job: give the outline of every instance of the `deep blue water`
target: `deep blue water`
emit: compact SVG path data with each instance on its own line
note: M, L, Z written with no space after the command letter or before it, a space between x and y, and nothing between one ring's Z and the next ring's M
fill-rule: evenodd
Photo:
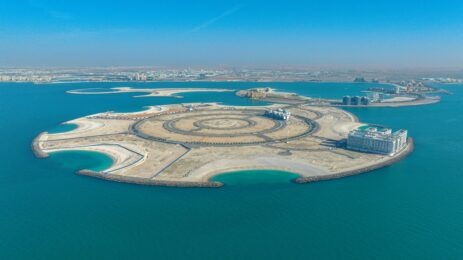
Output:
M0 84L0 133L2 137L0 172L0 259L88 259L129 258L172 259L185 258L202 259L219 258L358 259L362 258L375 259L459 259L463 257L463 173L461 168L463 133L463 86L444 86L455 94L444 96L441 103L427 106L395 108L365 108L349 109L363 121L398 128L407 128L416 141L416 151L406 159L394 165L370 173L338 180L299 185L289 182L291 175L265 174L261 182L255 173L219 176L227 185L220 189L185 189L141 186L109 182L74 174L76 170L86 167L97 168L108 164L107 158L86 153L56 155L44 160L35 159L30 149L31 140L39 133L57 127L60 123L82 116L104 111L135 111L145 106L183 102L222 100L225 104L258 105L262 103L239 98L232 93L185 93L183 99L172 97L132 98L133 94L89 95L68 95L64 91L81 88L105 88L121 86L156 87L226 87L237 89L265 86L321 97L340 97L345 94L355 94L371 85L366 84L314 83L149 83L145 84L121 83L80 83L43 85L21 84Z

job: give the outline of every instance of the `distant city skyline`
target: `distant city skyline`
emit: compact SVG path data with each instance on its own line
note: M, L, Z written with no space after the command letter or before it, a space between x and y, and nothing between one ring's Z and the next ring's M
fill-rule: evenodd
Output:
M463 1L364 1L299 1L229 1L225 2L213 1L144 1L79 1L67 2L36 0L20 0L3 3L0 12L0 67L71 67L126 66L209 67L227 66L248 67L335 67L369 69L414 68L463 68Z

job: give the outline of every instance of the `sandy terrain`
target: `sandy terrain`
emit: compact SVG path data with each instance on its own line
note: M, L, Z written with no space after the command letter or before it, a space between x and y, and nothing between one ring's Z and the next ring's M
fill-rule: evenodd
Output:
M195 92L230 92L235 90L226 89L206 88L178 88L174 89L162 88L159 89L143 88L119 87L111 88L111 91L88 91L89 89L79 89L67 91L67 93L72 94L94 95L105 94L130 93L148 93L144 95L136 96L137 97L144 97L167 96L173 96L180 93Z
M147 110L134 113L117 113L107 112L69 121L78 125L77 129L64 133L54 134L42 133L34 142L33 148L41 154L65 150L84 150L101 152L112 157L114 162L111 168L98 173L90 172L86 175L119 181L158 185L199 186L210 186L207 182L213 176L224 172L248 169L274 169L294 172L305 178L326 178L347 172L360 171L376 165L385 165L396 157L356 152L336 147L336 143L346 138L349 131L364 124L358 122L356 117L344 111L333 107L293 106L288 108L293 115L289 121L282 122L263 116L264 107L233 107L211 104L192 104L195 110L190 113L185 105L170 105L159 107L152 107Z

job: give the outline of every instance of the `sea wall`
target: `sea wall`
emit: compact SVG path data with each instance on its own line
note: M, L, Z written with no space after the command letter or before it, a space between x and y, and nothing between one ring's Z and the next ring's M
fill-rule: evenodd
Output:
M393 164L403 159L413 152L414 148L414 142L413 138L408 138L408 144L404 151L398 155L388 160L381 163L362 168L328 175L318 176L305 177L301 177L295 180L295 182L301 184L314 182L341 178L360 174L368 172L382 168Z
M168 181L162 180L143 179L127 176L101 173L89 170L81 170L77 174L86 176L95 177L101 179L114 181L123 183L127 183L143 185L161 186L172 187L190 187L213 188L223 187L223 183L211 181L203 182ZM294 182L300 184L310 183L313 182L330 180L357 175L379 169L393 164L405 158L414 151L414 141L412 138L408 138L408 144L405 150L398 155L388 160L381 163L358 169L327 175L304 177L297 178Z
M89 170L82 170L77 173L80 175L95 177L101 179L114 181L119 182L136 184L145 185L159 186L176 187L193 187L210 188L214 188L223 186L223 184L219 182L197 182L175 181L168 181L148 179L137 178L133 177L110 174L101 173Z

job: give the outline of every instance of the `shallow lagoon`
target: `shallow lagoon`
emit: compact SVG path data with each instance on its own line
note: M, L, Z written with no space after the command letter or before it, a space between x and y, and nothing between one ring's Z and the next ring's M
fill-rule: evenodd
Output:
M102 171L111 167L113 160L108 156L104 154L96 152L84 151L78 151L64 151L54 152L50 154L50 160L56 163L56 167L62 168L63 171L76 171L84 169L88 170L97 171Z

